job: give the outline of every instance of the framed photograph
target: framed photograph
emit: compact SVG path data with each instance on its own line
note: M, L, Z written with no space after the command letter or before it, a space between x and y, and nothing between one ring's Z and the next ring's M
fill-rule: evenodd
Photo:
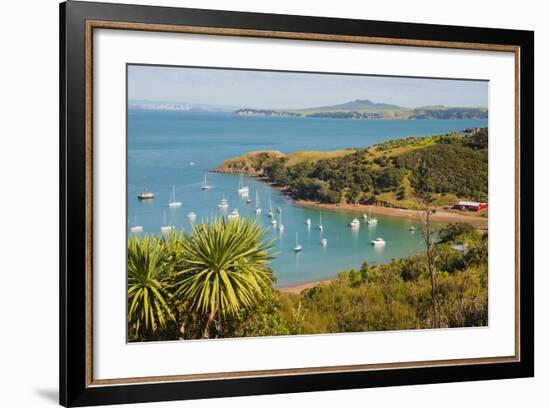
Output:
M78 406L525 377L534 376L533 263L534 180L533 157L534 33L526 31L126 5L68 1L60 6L60 125L61 241L60 266L60 404Z

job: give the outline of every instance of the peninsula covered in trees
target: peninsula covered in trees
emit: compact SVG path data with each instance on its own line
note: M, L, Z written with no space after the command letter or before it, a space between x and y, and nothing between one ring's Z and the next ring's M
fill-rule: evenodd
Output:
M369 147L327 152L319 151L303 151L286 154L276 151L262 151L252 152L225 161L215 171L230 173L242 173L258 177L278 187L295 199L330 204L361 204L410 209L424 209L427 198L432 206L452 205L460 199L468 199L486 202L488 198L488 128L482 128L470 134L450 134L392 140Z

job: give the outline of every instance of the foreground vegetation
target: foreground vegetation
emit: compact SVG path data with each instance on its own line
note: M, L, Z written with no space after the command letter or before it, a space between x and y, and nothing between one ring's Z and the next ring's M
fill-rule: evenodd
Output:
M273 151L250 153L224 162L217 170L221 172L244 172L251 175L262 177L276 185L296 199L326 203L370 204L411 209L423 209L427 201L434 206L455 204L460 198L486 202L488 198L488 132L486 128L472 135L462 136L453 134L425 137L413 137L389 141L367 148L359 148L334 152L298 152L288 155Z
M466 224L451 224L439 231L432 231L428 219L422 228L426 241L426 251L388 264L372 265L364 262L359 269L341 272L334 281L318 285L299 294L283 293L273 288L275 281L268 265L273 256L271 242L264 240L264 230L255 221L244 219L230 221L220 219L205 222L188 233L175 233L166 238L158 237L130 238L128 244L128 332L130 341L141 341L331 333L379 330L421 329L440 327L467 327L487 325L488 295L487 235Z

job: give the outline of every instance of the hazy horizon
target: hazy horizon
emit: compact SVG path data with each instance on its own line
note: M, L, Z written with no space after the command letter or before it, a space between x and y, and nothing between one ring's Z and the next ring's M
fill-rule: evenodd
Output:
M340 74L310 73L227 69L128 65L128 99L166 103L180 103L243 107L257 109L296 109L335 105L357 100L369 100L375 103L385 103L407 108L438 105L461 107L488 107L488 81L472 80L398 77Z

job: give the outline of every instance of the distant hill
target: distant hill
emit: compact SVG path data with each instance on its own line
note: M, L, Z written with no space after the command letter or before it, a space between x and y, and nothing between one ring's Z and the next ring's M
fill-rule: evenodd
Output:
M350 119L481 119L489 117L487 108L469 107L450 107L438 105L434 106L425 106L411 109L390 104L374 102L368 99L357 100L335 105L301 109L256 109L248 108L235 110L235 114L242 116L258 116L327 118Z
M395 105L383 103L376 103L371 101L367 99L362 100L358 100L352 101L345 103L329 106L325 106L316 108L312 108L312 110L321 110L325 111L330 110L359 110L359 111L367 109L368 110L372 109L376 110L397 109L407 109Z

